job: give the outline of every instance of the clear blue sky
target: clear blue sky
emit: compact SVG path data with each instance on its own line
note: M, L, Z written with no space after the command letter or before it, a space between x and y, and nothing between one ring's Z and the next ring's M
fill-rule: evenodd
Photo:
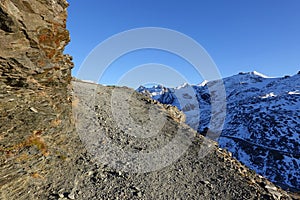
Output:
M241 71L257 71L270 76L295 75L300 68L300 0L185 0L69 0L70 5L68 9L69 16L67 26L71 35L71 41L64 52L73 55L75 66L72 73L75 77L84 60L96 46L113 35L133 28L150 27L161 27L175 30L187 35L202 45L217 65L222 77L233 75ZM191 84L199 84L203 79L194 72L186 61L170 53L152 49L137 51L121 57L112 66L103 76L100 82L104 84L116 84L124 74L136 66L148 63L157 63L169 66L188 79ZM168 86L174 86L178 82L172 82Z

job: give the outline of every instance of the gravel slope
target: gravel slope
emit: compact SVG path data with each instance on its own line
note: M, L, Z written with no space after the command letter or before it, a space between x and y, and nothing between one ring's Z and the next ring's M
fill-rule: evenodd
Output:
M6 200L15 199L77 199L81 200L116 199L293 199L287 193L277 188L273 184L249 170L230 156L228 152L218 148L216 143L206 140L197 134L188 126L180 122L181 116L175 108L166 108L162 105L127 88L109 87L76 81L73 84L73 99L71 103L71 94L57 87L41 87L39 91L21 88L17 89L2 85L0 113L0 199ZM146 124L149 120L156 124L155 128L152 123ZM124 102L128 103L127 110L124 106Z
M190 128L182 123L175 122L160 104L128 88L108 87L77 81L73 83L75 100L76 104L73 108L78 132L84 145L90 152L96 167L86 172L87 176L77 184L81 188L80 199L290 199L286 194L265 179L257 175L242 165L222 149L217 148L217 144L207 140L197 134ZM157 123L161 120L165 119L163 126L154 134L152 133L151 126L147 126L149 119ZM159 154L160 160L153 156L153 160L145 158L153 152ZM176 146L165 151L159 151L173 142ZM153 134L149 138L144 133ZM134 133L139 130L140 134ZM183 141L177 143L178 139ZM124 110L128 110L127 114Z

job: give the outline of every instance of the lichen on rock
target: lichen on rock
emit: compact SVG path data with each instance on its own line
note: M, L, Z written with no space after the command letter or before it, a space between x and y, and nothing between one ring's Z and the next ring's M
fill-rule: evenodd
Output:
M70 40L69 33L66 29L67 8L68 4L65 0L0 0L0 7L0 135L0 199L47 199L57 190L63 187L67 190L73 186L68 183L73 182L75 176L74 163L80 153L80 141L74 130L71 114L70 88L71 72L73 65L71 57L63 53L65 47ZM67 171L71 174L67 177L63 177ZM73 152L78 147L79 151Z
M1 45L0 54L0 60L1 64L0 69L1 79L0 81L13 86L28 86L27 79L31 77L43 85L63 84L67 85L71 79L71 69L73 65L71 61L71 57L63 54L64 49L70 40L69 33L66 29L66 22L67 14L66 9L68 4L64 1L45 1L41 0L33 1L5 0L0 2L0 41Z

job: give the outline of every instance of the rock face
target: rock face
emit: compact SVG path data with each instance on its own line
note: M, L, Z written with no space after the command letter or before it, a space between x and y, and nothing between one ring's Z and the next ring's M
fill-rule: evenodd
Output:
M35 1L3 0L0 3L0 41L1 45L0 54L0 70L1 82L11 86L32 87L32 81L36 81L41 84L46 85L55 85L68 84L71 78L70 73L72 64L69 56L63 54L64 48L69 41L69 34L66 28L66 21L67 15L66 10L68 3L64 0L57 0L51 1L39 0Z
M71 187L75 176L74 163L80 153L80 141L74 130L71 114L72 110L69 83L71 79L71 69L73 65L69 56L63 54L64 47L69 41L69 34L66 28L66 10L68 3L64 0L0 0L0 7L0 135L0 199L47 199L56 194L52 192L60 189L65 190ZM78 146L78 151L73 152ZM65 176L67 170L69 175Z

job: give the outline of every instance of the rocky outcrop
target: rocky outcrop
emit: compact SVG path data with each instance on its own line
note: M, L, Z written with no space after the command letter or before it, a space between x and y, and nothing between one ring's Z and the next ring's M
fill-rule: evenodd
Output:
M1 45L0 54L0 81L8 85L18 87L32 87L35 85L31 82L35 81L43 85L55 85L68 84L71 77L70 72L72 65L70 57L63 54L64 48L69 41L69 33L66 29L66 22L67 14L66 9L68 5L65 0L46 1L42 0L30 1L26 0L22 1L16 0L2 0L0 3L0 41Z
M163 104L156 100L151 99L149 95L148 97L147 94L143 94L147 97L145 100L147 103L151 104L158 104L162 110L167 111L165 112L169 113L169 117L170 117L175 121L179 123L184 123L186 119L186 117L183 111L181 111L175 106L173 106L169 104Z
M181 111L175 106L163 104L164 109L169 113L171 118L175 121L179 123L184 123L186 119L186 118L185 114Z
M64 192L72 187L76 174L75 163L80 153L80 141L74 130L71 114L72 110L69 83L71 79L71 69L73 65L69 56L63 54L64 48L69 41L69 34L66 28L67 9L68 3L64 0L0 0L0 7L0 136L0 199L48 199L52 196L56 198L58 191ZM78 151L74 152L75 147ZM64 175L69 172L68 176Z

